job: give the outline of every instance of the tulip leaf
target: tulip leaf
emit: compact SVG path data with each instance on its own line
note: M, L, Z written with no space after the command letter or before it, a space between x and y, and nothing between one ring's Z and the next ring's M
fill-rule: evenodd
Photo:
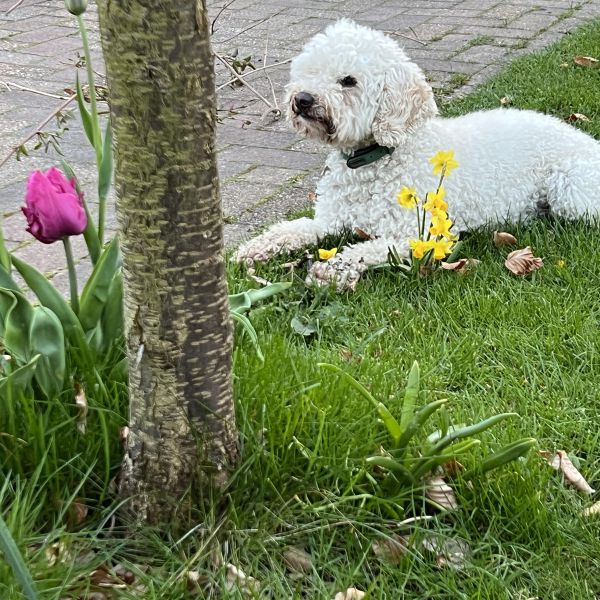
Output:
M108 291L108 297L103 310L100 325L101 323L104 345L104 349L109 350L112 344L119 340L123 334L123 282L122 271L119 269L114 275Z
M95 227L94 222L88 208L84 195L81 190L73 169L64 159L61 159L61 165L67 178L75 180L76 189L79 195L86 214L87 222L86 228L83 233L84 238L93 264L96 264L102 251L100 242L97 231Z
M109 290L114 276L120 266L121 260L119 249L118 239L116 236L106 248L99 259L81 294L80 302L79 319L84 330L87 331L94 328L99 321L109 296Z
M10 355L15 357L21 363L27 363L30 357L29 336L29 327L33 317L34 310L32 306L22 293L14 290L6 290L0 288L0 295L5 297L3 303L5 306L12 300L12 305L8 309L4 318L4 323L3 342L5 347Z
M26 364L16 369L6 376L7 377L0 378L0 394L3 393L7 385L17 389L23 391L29 386L34 375L40 355L36 355Z
M0 265L0 287L9 289L17 291L20 291L20 289L8 271L4 267Z
M42 355L35 373L35 381L49 400L63 389L66 367L64 335L63 328L59 319L49 308L40 306L35 308L29 331L29 345L33 353Z
M420 384L420 373L418 361L414 361L409 374L404 397L401 413L400 426L403 432L406 430L413 417L416 403L418 399Z
M37 296L41 304L52 310L61 322L65 333L70 343L84 353L84 357L90 359L89 348L86 343L84 333L80 323L77 317L65 299L52 285L45 276L32 266L13 256L13 264L25 281L29 287Z
M231 317L242 325L244 330L249 336L253 345L254 345L256 353L260 361L264 363L264 356L260 347L258 337L256 332L249 319L244 315L238 312L232 311L231 313Z
M83 126L86 135L92 146L95 148L96 146L94 139L94 130L92 117L85 106L85 101L78 74L76 71L76 90L77 102Z
M229 299L230 311L233 313L240 314L247 311L251 308L252 304L251 300L247 292L242 292L242 293L231 295L229 295Z
M98 177L98 194L99 198L106 198L112 181L113 165L112 136L112 127L111 127L110 118L107 124L103 147L102 160L99 170Z

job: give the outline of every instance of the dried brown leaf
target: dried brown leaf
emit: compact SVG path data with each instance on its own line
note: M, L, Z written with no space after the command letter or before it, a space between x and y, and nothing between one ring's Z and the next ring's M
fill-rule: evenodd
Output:
M600 62L599 60L593 57L587 56L578 55L573 58L576 65L587 67L593 67L597 66Z
M77 499L70 505L70 512L72 516L75 525L80 525L86 519L88 512L88 507L83 503L81 499Z
M310 191L307 196L310 203L311 202L316 202L317 198L317 196L316 192L312 191Z
M482 262L477 259L463 258L451 263L443 262L440 263L441 267L446 270L454 271L458 273L464 273L476 266Z
M333 600L360 600L365 597L366 593L356 588L349 588L344 592L340 592L336 594Z
M243 570L228 562L227 567L227 572L225 588L229 592L230 592L237 588L242 592L252 595L258 593L260 585L258 581L254 578L245 574Z
M77 422L77 429L80 434L85 434L86 430L88 409L88 405L84 390L79 384L76 384L75 387L76 394L75 399L75 404L77 408L78 413Z
M431 535L422 540L423 546L426 550L435 554L437 567L448 567L456 570L460 570L464 568L466 564L466 560L470 553L470 548L468 543L464 540L460 538L447 538L437 535Z
M425 479L425 496L440 506L445 509L450 510L457 508L458 504L452 488L445 482L444 478L438 475L434 475Z
M465 467L458 461L454 457L448 461L441 466L445 474L451 477L455 477L461 472L465 470Z
M385 562L391 565L398 565L407 552L408 544L408 539L397 534L392 534L391 536L377 540L372 545L372 549L376 557Z
M587 518L591 517L595 517L600 515L600 501L599 501L594 504L584 509L581 513L582 516Z
M565 121L572 122L589 122L590 120L585 114L581 113L573 113L567 117Z
M210 582L209 577L202 575L197 571L186 571L185 574L187 589L191 591L206 587Z
M49 566L52 567L58 563L67 563L72 561L72 555L64 542L56 542L45 548L44 553Z
M364 240L371 240L375 238L363 230L359 228L354 228L354 233L359 239Z
M505 261L505 267L513 273L517 275L525 275L543 267L543 260L538 257L534 257L530 247L528 247L511 252L507 257Z
M282 557L287 566L291 571L303 573L308 573L312 571L313 566L311 556L302 549L294 546L287 546L282 553Z
M494 245L498 248L502 247L515 245L518 243L516 238L511 234L507 232L502 232L494 231L493 235L493 239Z
M505 96L500 99L500 104L503 106L508 106L512 104L514 102L513 101L512 97L508 96Z
M572 462L565 451L559 450L554 454L548 451L540 451L540 454L552 468L562 473L565 481L584 493L591 495L595 492Z

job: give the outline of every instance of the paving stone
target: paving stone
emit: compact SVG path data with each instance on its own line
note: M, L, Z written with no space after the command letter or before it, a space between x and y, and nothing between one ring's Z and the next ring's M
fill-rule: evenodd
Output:
M507 49L497 46L484 44L471 47L453 57L455 60L467 62L467 63L472 62L480 64L491 64L497 62L506 55Z

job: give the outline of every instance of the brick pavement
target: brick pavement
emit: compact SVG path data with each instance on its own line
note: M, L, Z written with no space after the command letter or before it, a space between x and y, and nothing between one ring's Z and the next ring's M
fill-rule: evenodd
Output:
M271 104L280 103L290 60L312 35L342 16L393 33L409 54L425 71L440 100L468 92L517 56L543 48L590 19L600 16L600 0L412 0L303 0L301 5L291 0L207 0L212 19L220 14L214 25L213 48L217 53L242 59L250 55L254 68L277 63L285 63L249 76L248 80ZM247 88L227 84L232 75L218 61L216 67L219 96L218 146L226 241L229 246L264 225L306 205L323 161L323 147L298 138L282 120L274 120L266 112L268 107ZM25 0L7 15L16 0L0 0L0 160L59 104L65 88L73 88L76 65L81 49L75 18L65 11L62 0ZM13 157L0 168L0 210L4 217L4 231L9 247L47 273L55 275L57 287L67 290L61 245L42 246L28 237L20 211L27 173L57 163L56 152L39 150L17 162ZM76 119L71 120L60 142L90 201L95 203L95 161ZM92 4L85 15L96 69L103 73L96 7ZM81 236L75 245L82 277L89 269ZM106 220L110 229L116 227L113 209ZM21 86L58 97L46 96L16 87ZM55 123L50 122L46 130L56 130Z

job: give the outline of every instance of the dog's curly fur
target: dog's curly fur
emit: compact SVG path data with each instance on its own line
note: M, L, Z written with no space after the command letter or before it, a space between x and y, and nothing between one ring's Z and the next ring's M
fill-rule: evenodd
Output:
M291 66L291 80L286 90L287 114L295 129L308 137L319 139L335 148L327 159L327 171L318 185L314 219L305 218L276 224L261 235L243 244L236 253L237 260L248 262L267 260L278 253L316 243L321 236L345 228L360 228L374 239L347 247L332 260L313 264L308 280L324 283L336 280L338 289L353 288L366 267L385 262L391 245L401 253L408 254L408 239L416 237L415 212L398 207L395 197L402 186L416 187L419 194L435 189L439 178L433 175L428 159L440 150L453 150L460 166L445 181L449 211L458 231L506 220L520 220L535 214L537 206L549 207L553 215L569 218L600 215L600 142L553 117L531 111L504 108L471 113L457 118L438 118L432 91L419 67L409 60L397 43L382 33L342 19L311 39ZM345 155L375 142L395 149L392 154L357 169L347 168ZM303 93L312 99L310 106L299 107Z

